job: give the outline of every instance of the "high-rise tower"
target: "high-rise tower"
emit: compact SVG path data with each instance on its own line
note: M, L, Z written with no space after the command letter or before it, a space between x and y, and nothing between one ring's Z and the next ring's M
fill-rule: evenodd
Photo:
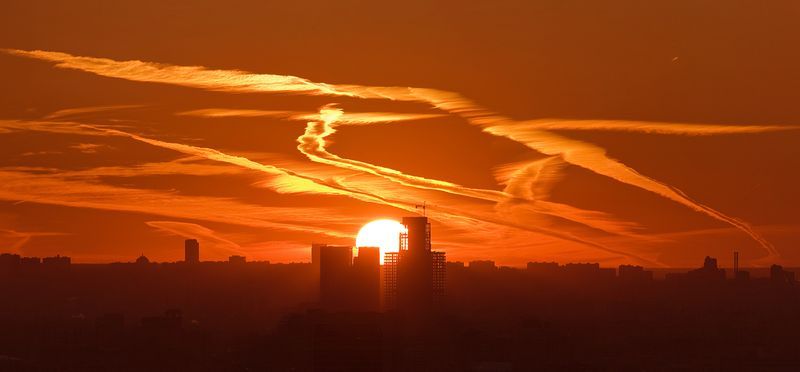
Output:
M185 242L185 263L199 263L200 259L199 252L199 242L195 239L186 239Z
M336 310L346 309L350 306L351 286L352 248L348 246L338 246L324 245L319 247L320 275L320 301L322 306L327 309Z
M399 252L395 253L391 252L386 254L384 261L384 269L386 304L387 308L395 308L401 311L409 313L429 312L444 294L445 278L445 252L435 252L431 250L431 229L427 217L404 217L402 223L407 230L399 235Z

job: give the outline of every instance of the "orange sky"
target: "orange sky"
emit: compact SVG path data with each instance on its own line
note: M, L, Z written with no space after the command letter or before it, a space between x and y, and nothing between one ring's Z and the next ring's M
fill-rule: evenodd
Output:
M155 261L180 259L185 236L201 239L203 259L224 259L235 253L270 261L307 261L310 242L350 244L361 225L376 218L399 218L416 212L414 206L426 200L436 248L446 251L450 260L493 259L502 264L521 265L530 260L681 267L698 265L706 254L718 256L724 264L737 249L746 265L800 264L800 155L800 105L796 104L800 72L800 6L795 2L716 1L588 2L554 1L498 2L413 1L400 3L300 1L282 5L248 1L212 5L207 2L164 3L153 1L4 2L0 7L0 73L4 81L0 110L0 250L38 256L66 254L81 262L128 261L143 253Z

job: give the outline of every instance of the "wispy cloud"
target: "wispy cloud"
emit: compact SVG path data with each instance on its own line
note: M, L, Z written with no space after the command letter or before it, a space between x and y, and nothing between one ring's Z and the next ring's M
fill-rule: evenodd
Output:
M104 144L84 143L78 143L69 147L85 154L95 154L102 149L110 147Z
M68 118L73 119L82 118L89 114L100 113L104 113L112 111L117 111L145 107L142 105L111 105L109 106L99 106L83 107L64 109L56 111L44 117L43 120L47 121L52 120Z
M560 130L583 131L616 131L652 134L702 136L733 134L749 134L778 131L797 130L800 126L784 125L734 125L673 123L617 120L574 120L552 119L541 119L517 122L513 125L517 131L534 130Z
M266 117L277 118L296 121L314 121L319 119L319 112L313 112L290 111L268 110L239 109L210 108L208 109L200 109L180 112L176 115L215 118L244 117ZM430 119L444 116L444 114L436 113L403 113L381 112L357 112L353 113L343 113L338 118L336 122L340 125L361 125Z
M748 133L797 128L769 126L731 126L609 121L595 121L588 123L540 121L516 121L497 114L456 93L432 89L405 87L376 87L317 83L299 77L264 74L255 74L233 70L216 70L195 66L178 66L139 61L117 61L109 59L73 56L65 53L41 51L4 50L6 53L53 62L57 67L76 69L100 75L134 81L173 84L211 90L237 92L281 92L418 102L427 103L448 113L459 116L488 133L511 139L548 156L558 156L567 163L584 168L617 181L648 191L735 227L750 236L773 257L779 255L775 248L747 224L690 198L675 187L643 175L619 161L608 157L604 149L598 146L552 133L546 129L589 128L596 130L621 130L660 134L708 135L713 134ZM394 170L352 160L338 158L325 150L324 138L335 131L330 125L343 115L334 108L329 108L321 112L322 120L309 122L298 148L313 160L336 166L345 166L383 177L390 177L406 186L421 188L436 188L446 192L460 186L448 182L401 174ZM356 195L339 187L302 177L276 169L211 150L147 139L131 134L124 134L134 139L187 153L258 169L289 179L280 183L282 188L291 190L300 185L299 189L342 194L368 201L379 202L374 196ZM464 188L462 193L472 193L481 198L486 191ZM507 198L506 192L495 191L496 198Z
M220 91L239 92L285 92L296 93L350 95L346 92L340 92L325 84L312 82L306 79L292 76L265 74L255 74L233 70L215 70L197 66L179 66L140 61L126 61L122 62L110 59L75 56L65 53L39 50L31 51L8 49L2 50L8 54L54 62L59 68L75 69L93 73L98 75L137 81L169 84Z
M352 232L338 231L328 226L342 224L342 218L333 210L317 208L274 207L244 203L227 198L182 195L174 192L130 188L72 179L56 173L42 173L36 174L19 171L0 170L0 200L21 201L74 207L139 213L191 220L207 221L241 226L303 232L326 235L334 237L352 237Z

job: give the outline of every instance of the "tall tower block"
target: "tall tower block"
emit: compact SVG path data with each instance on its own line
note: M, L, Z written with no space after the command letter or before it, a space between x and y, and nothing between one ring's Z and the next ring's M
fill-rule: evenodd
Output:
M195 239L186 239L185 242L185 257L184 261L187 263L199 263L200 261L199 246L199 242Z

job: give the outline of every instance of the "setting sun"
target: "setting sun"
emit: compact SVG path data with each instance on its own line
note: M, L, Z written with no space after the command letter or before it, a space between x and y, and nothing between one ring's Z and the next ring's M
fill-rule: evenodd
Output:
M405 230L405 227L397 221L388 219L380 219L368 223L360 229L356 239L356 247L379 247L381 255L381 263L383 263L383 257L386 252L396 252L399 248L399 234Z

